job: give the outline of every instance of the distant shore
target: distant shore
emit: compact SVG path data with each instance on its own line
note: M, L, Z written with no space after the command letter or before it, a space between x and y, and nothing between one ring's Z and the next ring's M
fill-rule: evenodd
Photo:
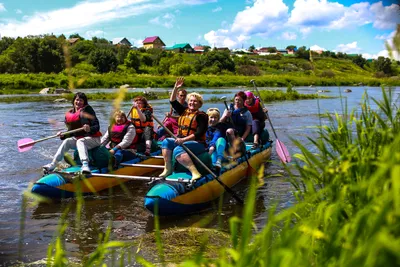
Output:
M68 76L62 73L58 74L33 74L0 74L0 94L22 94L39 92L39 90L47 87L60 88L118 88L123 85L127 85L133 88L172 88L175 82L176 76L166 76L140 75L121 73L91 74L82 77ZM282 73L284 74L270 74L258 76L218 75L191 75L185 77L185 87L192 87L216 88L225 87L252 87L250 80L254 79L258 87L277 87L300 86L400 86L400 77L396 76L387 78L378 78L361 75L338 75L332 78L325 77L321 77L314 75L305 75Z

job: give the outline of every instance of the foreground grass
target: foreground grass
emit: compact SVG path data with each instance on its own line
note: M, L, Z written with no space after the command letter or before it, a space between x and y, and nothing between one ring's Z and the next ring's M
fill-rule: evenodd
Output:
M252 179L242 218L230 218L230 241L218 250L217 255L205 253L206 243L201 243L198 250L180 265L185 266L400 266L400 182L398 174L400 173L400 110L389 92L381 91L384 97L382 101L370 100L366 95L360 113L348 112L344 104L343 115L338 114L334 117L328 116L328 124L317 127L318 139L309 139L313 147L309 149L295 140L302 153L294 156L297 160L292 168L286 168L292 177L293 191L297 201L293 206L278 213L272 208L269 212L267 224L258 232L252 231L254 207L257 185L257 179ZM145 266L154 266L150 261L137 254L138 250L133 248L136 242L109 241L110 226L106 233L100 237L97 249L81 262L85 266L101 266L110 261L106 259L118 253L118 261L111 261L112 266L125 266L134 260ZM63 220L55 240L49 248L48 265L67 266L69 262L62 240L63 232L68 225ZM158 218L155 217L156 230L151 244L156 243L159 260L164 263L169 260L165 256L171 254L168 238L163 239L166 235L159 228ZM371 108L370 101L378 106L375 110ZM178 257L173 260L178 263L185 258Z

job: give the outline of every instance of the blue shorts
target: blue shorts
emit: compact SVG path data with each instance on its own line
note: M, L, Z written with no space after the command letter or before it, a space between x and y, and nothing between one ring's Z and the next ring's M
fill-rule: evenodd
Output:
M175 143L175 139L173 138L166 138L162 143L162 149L174 150L173 151L173 157L176 158L182 154L187 153L182 146L179 146L179 145ZM205 148L204 144L200 143L196 141L188 141L183 143L188 149L196 155L197 155L201 154L206 151Z

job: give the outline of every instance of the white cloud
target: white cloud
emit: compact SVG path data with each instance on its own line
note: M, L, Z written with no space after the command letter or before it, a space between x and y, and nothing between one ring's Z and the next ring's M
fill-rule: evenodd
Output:
M323 50L321 51L326 51L326 49L321 47L317 45L314 45L310 47L310 50L313 51L318 51Z
M173 28L175 20L175 15L174 15L170 13L167 13L163 16L159 16L152 19L149 22L156 25L160 25L165 27L169 29L172 28Z
M334 51L335 52L352 53L357 53L362 49L357 46L357 41L354 41L354 42L346 44L339 44Z
M141 39L131 38L129 40L132 44L132 46L137 47L142 47L143 45L143 40L145 39Z
M6 11L6 9L3 3L0 3L0 12L5 11Z
M393 4L389 6L383 6L382 1L381 1L371 5L371 10L374 15L375 15L375 19L373 25L375 28L380 29L392 29L396 27L396 24L400 23L400 10L398 5L394 4Z
M215 12L223 11L222 10L222 8L219 6L214 9L212 9L213 14Z
M342 29L348 27L355 27L360 26L374 22L373 21L373 15L371 11L370 10L370 4L367 2L360 2L362 3L358 3L351 5L352 6L346 8L344 13L343 16L336 20L332 21L328 27L330 29Z
M93 37L99 37L103 38L102 37L105 33L104 31L100 30L88 30L90 31L86 31L85 36L86 37L89 39L91 39Z
M295 33L291 32L283 32L281 36L282 39L287 40L295 40L297 39L297 35Z
M231 30L234 33L245 34L254 35L252 34L267 36L272 33L282 28L288 17L288 6L285 5L282 0L255 0L253 7L246 7L246 9L242 11L238 12L232 25Z
M288 23L292 25L297 25L319 27L327 26L333 21L338 19L343 15L345 11L345 7L341 4L337 3L332 3L325 0L296 0L294 3L294 8L291 13Z
M38 12L28 16L24 16L21 20L12 20L2 19L0 23L0 31L3 36L9 36L14 37L52 33L56 34L72 32L85 31L90 27L103 23L153 12L167 9L182 8L183 5L197 5L215 2L217 0L166 0L162 1L152 0L126 0L122 1L108 0L100 0L94 1L88 0L84 0L71 7L66 7L46 12ZM168 26L167 21L165 26Z
M389 53L387 50L382 50L376 54L364 53L361 55L366 59L376 59L381 56L385 57L390 58ZM400 60L400 56L395 50L393 53L393 58L396 60Z

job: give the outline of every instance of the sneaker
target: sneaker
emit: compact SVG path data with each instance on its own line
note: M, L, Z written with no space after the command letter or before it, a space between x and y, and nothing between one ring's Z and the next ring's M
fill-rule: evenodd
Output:
M56 167L56 163L52 162L48 164L47 164L42 167L45 171L49 172L54 170Z
M215 167L220 169L222 165L221 162L220 158L219 160L218 158L214 165Z
M91 173L91 171L89 167L88 163L84 162L82 166L81 167L81 172L84 173Z

